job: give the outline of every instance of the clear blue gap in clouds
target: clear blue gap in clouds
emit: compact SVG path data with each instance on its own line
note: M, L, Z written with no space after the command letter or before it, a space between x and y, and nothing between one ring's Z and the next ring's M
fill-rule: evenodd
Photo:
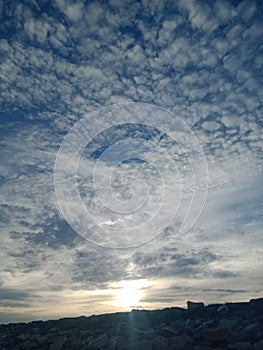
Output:
M111 283L129 279L149 279L151 286L145 289L140 305L149 308L183 304L186 299L197 298L206 302L237 300L245 300L261 294L262 232L262 33L263 2L254 0L204 2L200 0L184 1L86 1L54 0L49 2L20 0L0 1L0 130L1 158L0 169L1 205L0 209L1 227L0 283L1 309L0 322L5 322L64 316L65 297L70 315L89 314L117 310L111 304L115 291L107 296L101 292L111 288ZM120 102L143 102L155 104L167 109L184 120L193 130L205 152L209 170L209 194L205 210L194 228L186 235L179 234L175 223L151 244L129 251L101 249L85 241L72 230L59 212L54 191L53 172L57 152L64 136L77 121L96 109ZM94 194L87 183L91 200ZM96 122L103 128L103 118ZM106 144L99 144L101 150L106 149ZM164 162L159 162L165 170Z

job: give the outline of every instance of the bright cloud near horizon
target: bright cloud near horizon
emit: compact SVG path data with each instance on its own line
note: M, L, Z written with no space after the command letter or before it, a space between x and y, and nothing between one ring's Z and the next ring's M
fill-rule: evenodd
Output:
M0 323L96 314L141 308L152 309L174 306L185 306L186 300L203 301L207 303L246 300L262 296L263 192L262 46L263 28L262 21L263 3L258 0L204 2L200 0L113 0L109 1L59 0L0 0L0 138L1 142L0 191ZM98 220L96 225L87 226L87 237L77 234L62 213L57 201L54 180L54 171L59 149L64 139L82 120L87 120L86 128L79 130L72 143L75 148L89 134L94 137L81 154L75 179L82 202ZM187 232L179 229L193 190L197 195L190 214L198 216L207 185L208 189L206 201L200 217ZM79 204L70 197L60 202L72 216L72 224L85 223ZM125 122L126 114L117 117L113 105L135 105L136 117L121 126L116 126L121 117ZM72 174L75 159L71 156L62 158L61 174ZM204 169L197 156L196 140L204 153L208 174L207 184ZM174 221L165 226L171 212L176 209L178 203L182 204ZM156 106L156 112L146 114L147 106ZM156 227L164 228L159 236L154 234ZM93 130L102 130L98 135L92 135ZM154 216L154 224L145 225ZM181 129L178 120L187 127Z

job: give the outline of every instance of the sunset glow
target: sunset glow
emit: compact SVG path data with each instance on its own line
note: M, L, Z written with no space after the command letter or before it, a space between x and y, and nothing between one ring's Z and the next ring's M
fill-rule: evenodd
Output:
M115 289L116 288L115 292L116 298L113 302L113 306L135 308L140 306L140 301L144 294L144 289L150 286L150 283L146 280L130 280L126 281L122 281L115 284L114 285Z

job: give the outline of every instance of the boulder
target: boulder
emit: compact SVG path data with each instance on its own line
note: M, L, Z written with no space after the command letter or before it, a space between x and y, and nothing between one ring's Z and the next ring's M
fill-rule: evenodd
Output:
M233 340L233 333L232 329L224 329L212 328L210 329L203 329L202 332L203 340L205 344L205 345L214 346L225 346L232 338Z
M145 340L150 340L155 339L156 335L156 332L152 329L147 330L149 331L143 331L140 333L140 337Z
M179 336L170 338L169 342L170 344L170 345L169 349L174 350L188 350L192 349L193 342L191 338L188 335L184 334Z
M125 350L126 348L126 342L124 337L122 336L115 336L111 338L109 342L109 349L112 350Z
M175 324L174 328L180 332L184 332L190 328L190 326L187 322L187 320L183 319L179 319L174 321L174 326Z
M259 341L260 342L254 343L254 350L262 350L263 348L263 339Z
M237 342L233 344L230 345L228 349L231 350L253 350L253 345L252 347L251 343L247 342Z
M108 338L106 334L106 332L95 338L93 340L90 344L90 348L93 349L106 349L108 344Z
M28 340L22 344L20 348L22 350L29 350L37 348L38 344L36 341L32 340Z
M49 350L63 350L64 348L64 344L66 343L67 339L67 337L65 336L57 336L52 344L50 345Z
M138 350L153 350L154 348L154 343L155 343L154 339L150 340L143 340L139 342Z
M238 329L236 332L235 338L239 341L248 341L251 339L255 338L258 332L260 331L261 327L259 323L252 323Z
M197 302L187 301L187 306L188 310L190 310L203 309L204 307L204 303L202 302Z
M140 350L164 350L168 349L199 350L224 349L231 350L263 350L263 318L261 310L263 298L245 303L228 303L223 305L215 304L206 306L202 303L188 302L188 309L169 308L154 311L140 310L129 313L125 312L72 319L53 320L41 322L0 325L0 350L77 350L105 350Z
M70 340L68 344L68 348L72 350L77 350L82 349L83 343L85 344L85 342L81 341L82 340L78 338L74 338Z
M251 311L251 307L250 307L249 303L245 302L238 302L236 303L228 303L226 304L229 311L229 313L231 316L232 317L244 317L245 315L249 315Z
M27 333L25 334L21 334L16 337L17 340L20 341L25 341L31 338L31 336Z
M160 336L168 338L171 337L177 336L179 334L178 331L171 326L167 325L168 326L163 326L160 330L159 328L159 332L158 332Z
M221 305L217 307L217 312L220 313L224 313L225 314L229 312L229 309L227 305L225 304L223 305Z
M251 308L261 311L263 314L263 298L260 298L256 299L252 299L250 300L250 304Z
M61 331L58 327L53 327L49 329L48 330L48 336L52 335L57 334Z
M238 325L238 321L236 319L232 319L222 318L219 322L219 328L224 328L222 329L228 328L232 328L232 329L236 327Z
M157 336L155 339L154 346L154 350L166 350L168 349L168 345L169 343L168 338L166 338L161 336Z

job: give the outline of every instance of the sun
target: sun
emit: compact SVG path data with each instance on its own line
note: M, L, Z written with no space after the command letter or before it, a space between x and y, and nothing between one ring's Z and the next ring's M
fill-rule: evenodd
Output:
M116 306L125 307L139 306L138 305L139 303L142 295L141 291L137 289L128 287L130 288L124 287L126 288L122 288L116 292L116 301L114 302Z
M114 284L114 291L115 297L113 303L114 307L115 306L126 308L131 308L140 306L140 302L142 298L144 293L144 289L150 285L148 281L146 280L127 280L125 281L121 281L117 283Z

